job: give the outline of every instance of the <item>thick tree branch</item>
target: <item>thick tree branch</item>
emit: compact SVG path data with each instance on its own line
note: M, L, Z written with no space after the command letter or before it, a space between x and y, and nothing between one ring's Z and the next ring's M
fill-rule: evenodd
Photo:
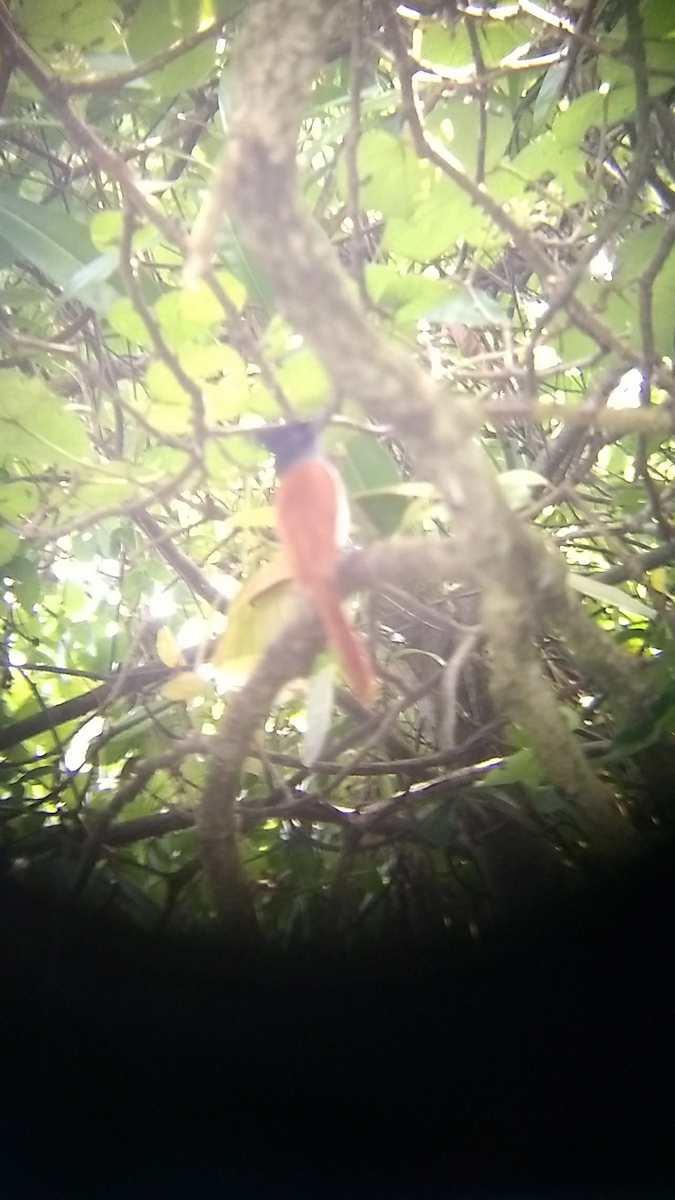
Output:
M347 8L325 0L262 0L253 7L239 42L228 148L217 168L211 194L194 235L195 255L189 267L197 272L205 266L202 256L219 213L227 209L237 219L251 251L261 260L288 317L323 360L339 392L355 398L374 421L389 422L413 458L420 474L434 482L454 515L458 556L468 577L484 591L483 619L495 666L496 693L504 711L525 728L552 781L572 798L602 847L611 854L625 841L624 824L612 796L591 772L562 717L553 694L544 679L535 646L541 576L551 581L542 542L524 528L507 506L489 462L476 443L477 425L474 402L464 394L450 395L430 380L415 361L389 342L367 318L327 239L306 211L297 194L296 143L308 91L335 23L346 18ZM235 871L233 811L239 771L231 770L286 674L280 663L280 676L251 680L251 708L231 711L220 734L227 771L207 789L202 810L202 828L212 881L220 893L220 912L227 912L228 871ZM527 236L517 227L511 232L520 246ZM549 260L539 251L541 270L549 270ZM301 650L291 637L288 649Z

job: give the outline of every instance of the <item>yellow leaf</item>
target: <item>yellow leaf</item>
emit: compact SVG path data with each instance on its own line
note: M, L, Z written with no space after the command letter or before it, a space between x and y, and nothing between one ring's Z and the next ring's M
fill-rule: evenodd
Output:
M158 631L156 641L157 654L162 662L169 667L179 666L184 664L184 659L177 641L173 634L167 626L162 626Z
M290 610L294 589L290 581L289 567L282 551L257 571L247 582L235 598L229 609L225 632L218 638L211 660L214 667L225 674L227 680L233 684L244 680L285 621Z
M663 594L667 594L666 573L663 567L653 569L647 573L647 578L653 590Z
M169 701L188 701L205 694L206 686L204 681L193 672L182 672L163 685L160 690L162 696Z
M249 604L255 601L266 592L279 586L290 582L291 574L285 551L281 548L269 562L260 567L246 582L237 596L237 603Z

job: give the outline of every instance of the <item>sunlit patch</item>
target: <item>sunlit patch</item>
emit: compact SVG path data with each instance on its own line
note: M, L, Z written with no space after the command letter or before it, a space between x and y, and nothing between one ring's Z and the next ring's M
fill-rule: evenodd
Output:
M601 247L596 254L591 260L589 266L590 273L593 278L609 281L613 278L614 268L614 262L604 247Z
M147 608L148 614L151 619L162 620L166 619L176 608L175 602L167 589L156 587L154 592L147 601Z
M102 733L105 726L105 718L97 714L84 724L73 736L64 754L64 765L66 770L71 773L76 773L83 767L87 760L91 743Z
M607 401L607 407L615 409L640 407L640 393L643 381L643 376L638 368L632 368L624 375L611 393Z

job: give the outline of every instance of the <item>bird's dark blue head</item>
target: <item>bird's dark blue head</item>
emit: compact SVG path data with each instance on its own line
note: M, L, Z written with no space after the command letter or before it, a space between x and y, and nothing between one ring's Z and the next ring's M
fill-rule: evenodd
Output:
M301 459L314 456L317 452L319 427L315 421L298 421L257 431L255 436L265 448L274 454L276 461L277 473L281 475Z

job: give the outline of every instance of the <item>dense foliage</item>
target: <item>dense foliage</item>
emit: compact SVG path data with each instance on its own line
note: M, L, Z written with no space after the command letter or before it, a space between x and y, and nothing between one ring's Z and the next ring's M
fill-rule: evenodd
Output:
M422 936L448 931L466 942L544 893L653 838L673 820L667 794L675 713L673 622L675 448L672 440L675 256L675 8L654 0L428 4L284 2L225 0L18 0L0 10L0 347L0 562L2 569L0 845L7 871L119 911L152 928L193 928L234 907L279 942L325 937L357 943L388 931ZM307 608L298 609L274 536L273 468L252 427L322 412L329 419L324 441L350 492L354 543L339 585L360 595L359 621L377 663L381 691L371 713L344 687ZM285 100L285 71L302 92L299 121ZM287 203L285 171L301 195L302 218ZM323 19L312 54L298 31Z

